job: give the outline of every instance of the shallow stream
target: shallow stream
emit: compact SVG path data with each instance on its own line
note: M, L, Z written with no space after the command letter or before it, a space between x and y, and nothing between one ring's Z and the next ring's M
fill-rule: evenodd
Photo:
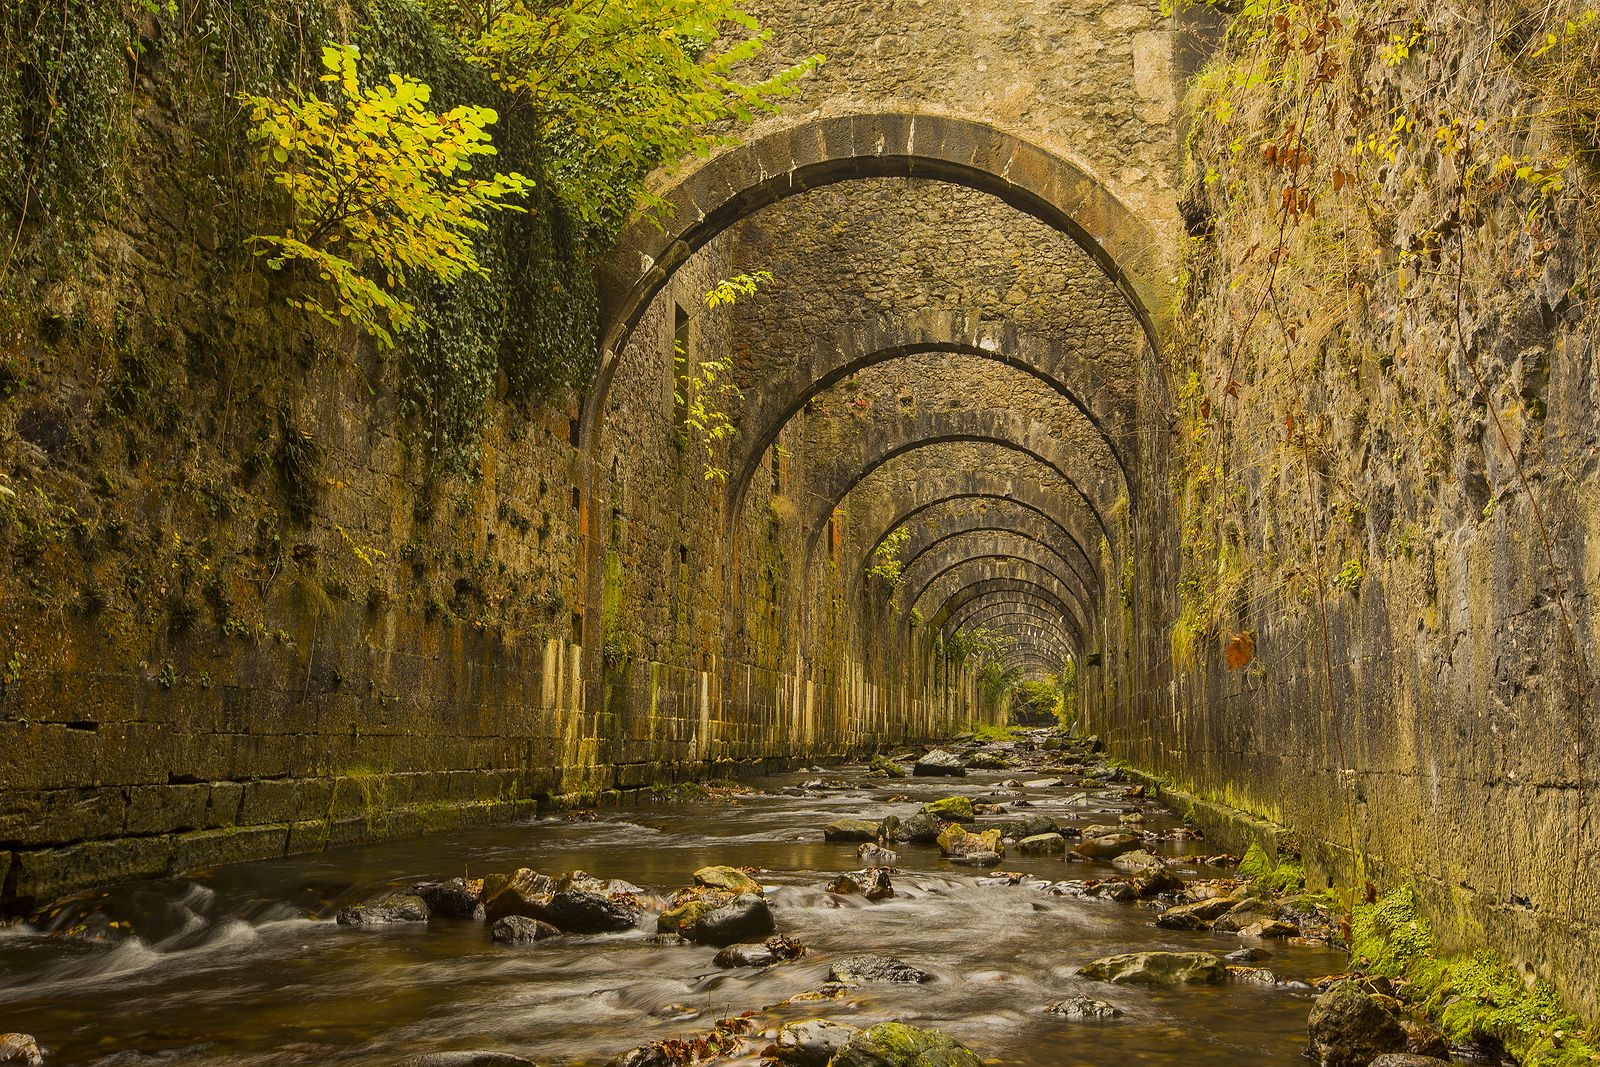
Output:
M1154 907L1054 894L1028 885L981 885L993 872L954 866L933 846L900 844L894 898L874 903L824 890L832 876L859 868L855 844L823 842L821 827L841 816L910 815L928 800L959 793L1049 815L1065 826L1105 823L1136 809L1146 814L1145 831L1179 826L1170 812L1125 796L1126 784L1046 786L1001 788L1002 780L1041 778L1041 770L970 771L966 778L867 778L859 765L752 780L759 792L569 817L228 867L189 878L123 885L76 900L43 928L0 929L0 1030L33 1033L52 1067L173 1064L219 1067L307 1064L392 1065L418 1053L463 1049L512 1051L544 1064L597 1064L644 1042L706 1030L720 1017L756 1010L759 1026L816 1015L862 1026L895 1018L943 1030L1000 1063L1026 1066L1300 1064L1311 992L1295 983L1342 969L1343 956L1322 948L1258 941L1279 984L1244 981L1168 990L1113 986L1077 978L1076 968L1102 955L1150 949L1233 951L1239 937L1157 929ZM560 938L517 949L490 943L483 923L459 920L370 928L337 926L336 910L415 882L530 867L551 874L577 868L667 894L709 863L759 867L781 932L809 947L802 959L762 970L723 970L712 964L715 948L651 943L648 932ZM934 974L925 985L863 985L837 1000L779 1004L825 982L830 959L861 952L889 953ZM1054 881L1112 876L1110 864L1011 854L1000 867ZM1093 1023L1049 1014L1045 1007L1076 992L1112 1002L1125 1014ZM1178 857L1216 851L1202 841L1164 841L1149 848ZM1176 868L1184 878L1215 877L1218 871L1185 863ZM828 788L796 788L819 778Z

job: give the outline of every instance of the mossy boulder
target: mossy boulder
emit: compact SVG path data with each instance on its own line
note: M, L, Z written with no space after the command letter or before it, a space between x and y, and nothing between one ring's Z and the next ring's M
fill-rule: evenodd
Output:
M694 871L692 877L696 885L736 893L748 893L763 894L763 889L757 881L739 869L729 866L707 866Z
M1024 854L1046 854L1061 853L1065 851L1065 840L1059 833L1049 832L1026 837L1019 841L1016 846L1018 852Z
M969 798L962 796L950 796L929 803L920 808L921 812L947 821L970 822L975 818L973 802Z
M905 769L893 760L882 754L874 755L869 763L869 771L882 774L891 778L903 778L907 775Z
M990 829L977 833L969 832L958 824L952 822L939 834L937 842L942 852L947 856L958 857L976 853L992 853L1003 855L1004 850L999 829Z
M831 1067L981 1067L983 1061L973 1051L941 1032L897 1022L885 1022L856 1034L831 1061Z

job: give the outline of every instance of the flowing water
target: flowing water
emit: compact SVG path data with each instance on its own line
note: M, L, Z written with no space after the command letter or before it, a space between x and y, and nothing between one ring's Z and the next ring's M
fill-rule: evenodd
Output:
M1036 887L979 884L990 872L954 866L933 846L900 844L894 898L874 903L825 891L831 877L859 867L855 845L822 841L821 827L840 816L908 815L938 796L1001 793L1065 824L1105 823L1141 805L1150 831L1180 825L1168 812L1123 798L1126 785L999 788L1006 778L1036 779L1038 771L973 771L964 779L873 779L857 766L755 780L752 794L605 812L593 821L560 818L228 867L189 878L124 885L73 901L46 925L0 930L0 1031L30 1032L47 1048L49 1065L392 1065L417 1053L464 1049L512 1051L544 1064L598 1064L639 1043L705 1030L723 1016L754 1010L760 1027L815 1015L862 1026L893 1018L941 1029L1001 1063L1029 1066L1299 1064L1311 992L1302 980L1342 969L1341 954L1271 941L1265 963L1281 980L1159 990L1092 983L1074 974L1080 965L1106 954L1151 949L1232 951L1238 937L1158 929L1152 907L1054 894ZM336 910L418 881L530 867L551 874L578 868L666 894L708 863L759 867L781 931L809 946L804 958L763 970L721 970L710 947L653 944L647 932L556 939L517 949L492 944L482 923L454 919L374 928L338 926ZM866 985L833 1000L780 1004L825 982L830 959L865 951L895 955L936 976L922 986ZM1000 868L1054 881L1111 876L1110 865L1010 854ZM1047 1004L1082 992L1123 1008L1121 1018L1090 1023L1045 1013ZM1149 847L1178 856L1207 852L1205 842L1170 842ZM1183 864L1184 877L1214 877L1214 870ZM795 789L819 777L829 788Z

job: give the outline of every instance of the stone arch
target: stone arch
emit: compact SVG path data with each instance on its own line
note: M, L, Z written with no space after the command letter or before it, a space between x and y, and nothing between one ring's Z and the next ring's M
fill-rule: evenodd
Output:
M906 561L902 573L904 580L902 588L907 604L916 604L932 578L924 579L925 574L941 574L963 560L1004 556L1028 559L1050 572L1069 593L1073 621L1081 628L1087 627L1094 616L1093 602L1084 595L1073 580L1077 575L1053 549L1025 533L1012 530L968 529L949 534L929 544L919 556Z
M922 600L946 578L953 578L959 581L963 576L957 573L964 568L975 568L982 573L978 580L1000 576L1011 577L1020 568L1037 582L1046 586L1065 604L1071 602L1064 582L1045 565L1032 558L997 552L967 556L952 563L930 576L920 589L907 595L908 611L917 610ZM1071 620L1071 614L1062 617Z
M1100 533L1111 545L1116 543L1115 535L1102 512L1104 492L1092 495L1073 478L1071 457L1063 454L1057 435L1049 426L1006 412L986 411L920 413L911 420L901 420L893 426L894 438L865 441L866 455L857 466L846 468L829 484L814 491L812 506L804 521L804 559L811 560L829 514L840 505L852 489L877 468L903 453L938 443L967 441L980 442L1021 453L1047 467L1078 496Z
M987 628L1014 635L1013 626L1050 633L1060 638L1070 651L1078 645L1075 639L1069 641L1059 620L1051 616L1023 610L1011 610L1001 607L982 619L974 619L969 625L973 627Z
M979 624L991 613L999 611L1026 611L1046 614L1052 617L1059 617L1060 613L1049 603L1038 597L1027 597L1022 594L1012 593L988 598L982 598L953 613L946 621L946 627L958 629L970 624Z
M835 116L777 130L722 153L683 174L659 194L668 206L665 220L633 219L596 270L601 301L600 362L584 414L582 430L585 447L591 447L617 361L642 313L676 270L710 240L755 211L805 190L856 178L919 177L951 182L985 192L1067 234L1092 257L1126 300L1154 352L1158 350L1171 295L1161 242L1153 231L1094 176L1073 163L1018 136L985 123L943 115L887 112Z
M1063 617L1066 617L1066 600L1061 589L1048 580L1042 580L1039 574L1019 575L1008 569L985 566L984 573L963 585L958 585L949 592L932 614L926 615L928 628L941 630L954 612L967 603L996 592L1026 591L1048 599L1060 606Z
M750 482L782 429L809 401L860 370L914 354L945 352L991 360L1034 377L1071 402L1100 436L1121 473L1124 489L1133 504L1133 482L1124 443L1134 437L1135 416L1130 399L1114 390L1092 361L1062 342L1021 330L1014 323L986 321L977 314L930 310L895 320L881 319L841 328L830 338L821 340L787 365L780 380L764 382L753 403L740 413L729 459L729 518L735 522Z
M912 528L899 557L904 573L926 552L947 540L965 533L982 532L1019 535L1050 550L1079 581L1085 597L1092 597L1098 588L1093 571L1086 575L1078 560L1082 548L1076 539L1063 534L1062 527L1048 516L1006 501L990 510L956 515L936 527L924 524Z
M986 472L959 472L953 475L941 472L930 491L931 499L923 500L897 512L861 558L855 570L858 574L870 564L872 556L890 533L935 508L961 501L990 501L1015 507L1038 516L1042 521L1055 527L1087 566L1094 590L1098 592L1102 579L1097 558L1089 553L1078 537L1055 516L1061 502L1052 500L1037 482L1020 482L1010 479L995 479ZM916 482L914 491L907 494L913 500L921 499L922 483Z

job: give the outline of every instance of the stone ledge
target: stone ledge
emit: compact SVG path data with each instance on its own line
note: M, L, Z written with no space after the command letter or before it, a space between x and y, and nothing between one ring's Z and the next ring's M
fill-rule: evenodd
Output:
M1130 778L1146 787L1152 797L1174 812L1194 822L1202 831L1206 838L1224 850L1242 855L1254 843L1275 862L1282 853L1299 854L1293 832L1286 827L1225 804L1208 800L1174 786L1158 776L1124 765L1121 770Z

